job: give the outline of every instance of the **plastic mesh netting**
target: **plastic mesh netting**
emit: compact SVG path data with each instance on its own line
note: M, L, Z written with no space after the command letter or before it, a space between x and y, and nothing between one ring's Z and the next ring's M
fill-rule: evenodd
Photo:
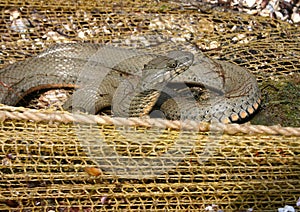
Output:
M161 122L153 120L149 122L137 119L131 124L131 120L89 116L76 117L69 114L48 109L36 110L4 106L0 106L0 162L0 209L14 211L91 211L106 210L110 211L123 210L204 210L208 206L213 206L214 210L235 211L245 211L251 208L255 211L273 211L285 205L295 205L300 193L299 177L300 171L299 106L299 89L293 98L296 103L292 108L293 127L257 128L246 125L230 130L198 127L184 127L178 122ZM286 79L299 79L300 57L299 26L274 20L235 13L226 13L211 11L205 13L185 7L177 3L154 1L122 1L118 2L76 1L1 1L0 40L0 63L1 67L37 54L55 43L70 42L129 43L139 39L147 43L148 35L159 34L178 40L184 39L197 46L212 58L226 60L248 68L257 78L262 88L266 82L282 82ZM169 150L173 151L174 159L165 154ZM133 163L126 158L135 158L138 163Z

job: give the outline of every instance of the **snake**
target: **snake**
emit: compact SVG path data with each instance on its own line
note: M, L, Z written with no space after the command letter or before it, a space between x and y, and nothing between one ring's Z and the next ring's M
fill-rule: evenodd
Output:
M77 110L95 114L103 108L111 106L115 116L143 116L149 114L155 105L159 105L160 110L164 113L166 118L173 119L188 119L209 121L216 120L226 123L242 121L246 119L255 113L261 104L261 94L255 77L247 70L231 63L211 59L200 53L196 55L182 50L168 52L163 55L150 52L99 44L85 43L69 43L65 44L57 44L35 56L8 66L0 70L0 103L16 106L24 97L33 92L44 89L61 88L75 88L76 90L73 95L63 106L67 111ZM208 90L212 98L196 101L192 92L186 92L185 87L202 87Z
M261 102L261 96L256 79L252 74L242 67L223 61L212 60L200 52L196 54L188 51L178 50L170 51L163 54L129 48L124 48L101 44L81 43L58 44L51 47L35 56L7 66L0 70L0 103L8 105L16 105L30 93L44 89L61 88L75 88L73 95L63 105L64 109L73 112L79 111L94 114L106 107L112 106L113 116L143 117L151 114L158 108L167 119L206 121L227 123L245 120L256 112ZM115 148L107 144L101 132L90 135L85 132L78 134L78 138L82 143L89 154L105 172L121 177L138 179L156 177L168 171L189 154L193 145L190 141L198 139L198 134L190 134L188 139L175 139L173 145L168 147L168 151L154 157L137 157L118 153ZM141 139L142 135L136 131L132 133L125 132L126 140L139 143L141 147L149 141ZM204 150L204 156L210 153L210 148ZM122 134L127 129L119 129L118 133ZM202 98L204 94L208 94L208 98ZM150 137L151 141L157 138ZM82 129L79 125L77 130ZM99 128L94 129L99 132Z

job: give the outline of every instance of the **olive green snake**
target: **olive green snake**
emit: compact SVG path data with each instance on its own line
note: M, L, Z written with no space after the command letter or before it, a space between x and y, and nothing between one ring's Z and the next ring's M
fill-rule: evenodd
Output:
M212 60L202 54L197 55L184 51L172 51L164 55L105 45L86 43L77 43L75 44L59 44L52 47L34 57L8 66L0 71L0 102L9 105L15 105L25 96L36 90L56 88L77 88L71 99L65 103L64 108L68 110L79 110L94 114L106 107L111 106L115 116L144 116L150 113L156 103L158 104L165 117L172 119L188 119L210 121L214 119L225 123L240 121L246 119L256 111L260 104L261 98L259 89L255 77L245 69L227 62ZM184 92L177 88L183 85L196 87L201 85L211 92L211 98L207 98L201 101L195 101L194 95L190 92Z

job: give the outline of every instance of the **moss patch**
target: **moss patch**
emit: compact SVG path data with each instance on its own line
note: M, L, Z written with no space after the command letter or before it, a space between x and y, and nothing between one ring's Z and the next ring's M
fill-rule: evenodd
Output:
M257 115L251 120L251 124L272 125L277 125L295 127L300 127L300 73L298 73L288 77L279 81L267 81L262 83L261 87L263 95L263 103L261 108Z

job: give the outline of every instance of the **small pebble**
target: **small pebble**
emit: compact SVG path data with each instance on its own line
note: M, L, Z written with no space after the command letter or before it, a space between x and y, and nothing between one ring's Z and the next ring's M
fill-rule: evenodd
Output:
M300 207L300 198L299 198L296 203L296 206L299 207Z
M291 206L287 205L283 208L278 208L278 212L295 212L295 209Z
M300 13L298 12L293 12L293 13L291 17L292 21L295 23L299 23L300 21Z
M107 196L104 196L101 198L101 202L103 205L107 203Z
M251 8L255 5L256 1L257 0L246 0L246 2L245 2L247 7L250 8Z
M26 32L30 25L29 21L27 19L21 18L23 19L19 19L13 20L11 27L12 30L14 31L23 33Z

